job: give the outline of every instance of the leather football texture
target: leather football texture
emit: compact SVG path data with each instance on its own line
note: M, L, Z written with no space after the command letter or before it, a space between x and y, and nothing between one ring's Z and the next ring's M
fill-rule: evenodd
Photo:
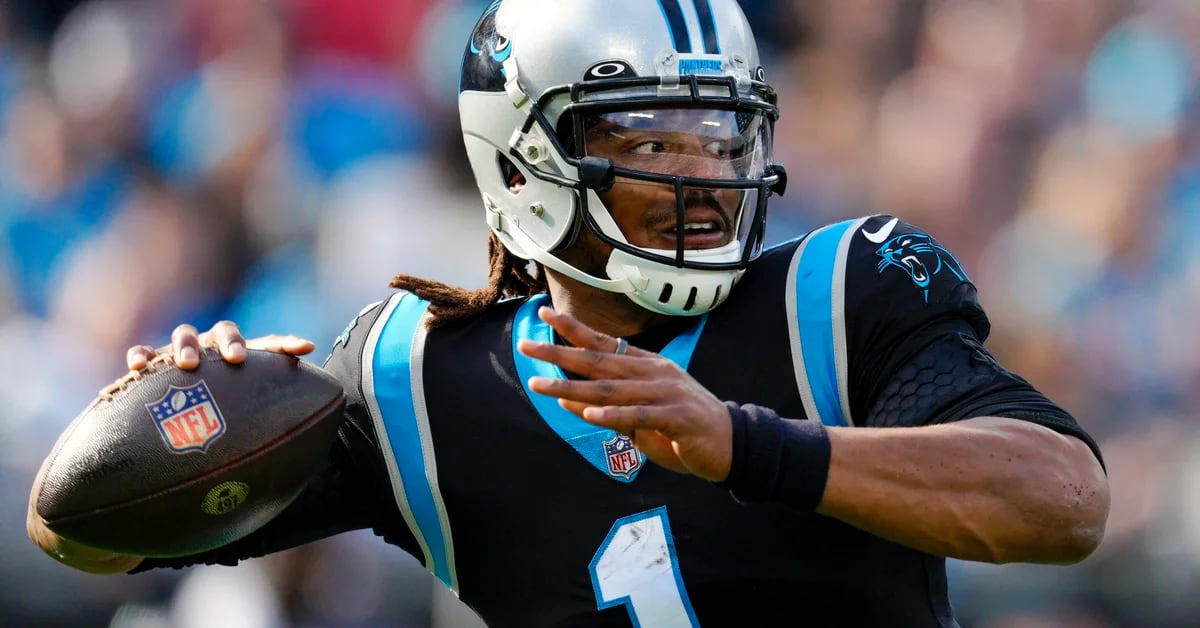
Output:
M214 350L208 350L196 370L184 371L163 355L105 389L67 428L46 460L36 482L36 512L56 534L91 547L124 554L154 557L184 556L210 550L243 537L267 523L295 499L317 468L326 460L342 420L346 397L339 382L320 368L290 355L250 350L243 365L226 364Z

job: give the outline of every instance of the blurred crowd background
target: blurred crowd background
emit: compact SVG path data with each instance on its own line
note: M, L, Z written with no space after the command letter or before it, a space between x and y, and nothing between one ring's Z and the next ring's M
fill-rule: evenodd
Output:
M380 299L398 270L475 288L485 283L487 231L456 126L457 69L467 36L485 0L0 0L0 386L0 624L11 626L460 626L468 616L411 558L362 531L230 568L215 567L104 578L75 573L40 554L24 536L25 505L32 478L56 436L99 388L121 374L127 345L163 344L178 321L204 328L222 317L239 321L248 335L291 332L317 340L316 362L362 305ZM885 210L925 227L958 256L978 286L995 328L989 345L999 358L1070 409L1104 446L1114 499L1106 539L1094 557L1074 567L950 563L953 599L964 626L1193 626L1200 622L1200 344L1200 125L1195 114L1200 40L1200 1L1180 0L741 0L759 35L769 79L781 94L776 153L791 175L788 196L772 203L768 237L778 243L829 221Z

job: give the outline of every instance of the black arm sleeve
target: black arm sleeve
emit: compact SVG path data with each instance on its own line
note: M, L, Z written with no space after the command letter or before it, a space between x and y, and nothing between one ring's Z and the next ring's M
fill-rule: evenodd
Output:
M1002 367L977 338L973 329L966 322L947 320L930 326L911 336L897 353L908 357L886 369L891 374L868 413L865 425L875 427L904 427L945 423L985 416L1012 418L1031 422L1084 441L1103 464L1100 448L1088 433L1081 428L1072 416L1047 398L1026 380Z

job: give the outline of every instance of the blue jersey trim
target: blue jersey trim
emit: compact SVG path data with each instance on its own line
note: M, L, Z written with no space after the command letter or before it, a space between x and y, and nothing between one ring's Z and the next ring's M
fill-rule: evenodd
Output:
M516 312L513 323L512 348L516 370L526 396L548 426L592 465L611 478L624 483L632 482L644 466L644 454L637 452L643 464L627 478L609 472L604 446L604 441L610 441L618 435L614 430L598 427L585 421L559 405L556 398L535 393L528 388L528 380L534 376L561 379L567 378L560 367L551 363L531 358L517 351L517 343L522 338L545 343L554 343L553 328L537 316L538 307L551 304L548 295L538 295L527 300ZM705 314L695 325L671 341L662 351L662 355L686 371L707 318Z
M412 515L429 548L431 564L426 567L448 586L454 587L446 541L444 537L435 496L427 476L427 467L413 392L411 362L415 335L429 304L412 294L404 294L382 330L372 358L374 392Z
M822 423L831 426L844 426L848 423L843 415L835 360L834 313L833 293L844 293L834 289L834 282L845 282L844 274L835 273L837 254L843 237L854 221L845 221L816 232L811 236L802 254L796 274L796 314L806 375L817 412Z

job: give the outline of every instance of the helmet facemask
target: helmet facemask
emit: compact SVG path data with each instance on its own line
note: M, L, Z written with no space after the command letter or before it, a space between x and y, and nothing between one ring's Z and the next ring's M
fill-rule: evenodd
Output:
M586 161L580 167L606 170L610 180L593 189L604 206L596 208L591 195L584 195L584 219L601 240L632 255L681 268L704 270L732 270L740 268L761 251L761 211L770 139L770 121L762 114L698 108L627 109L583 115L575 148ZM713 256L714 250L733 253Z
M564 167L579 174L570 182L577 194L576 220L614 250L605 270L610 280L625 280L631 289L621 290L647 309L675 315L702 314L723 301L748 264L762 252L767 196L783 192L784 174L770 159L773 123L777 115L773 93L765 84L753 82L740 98L736 82L731 77L691 77L682 82L658 78L622 78L594 80L549 90L530 109L526 129L538 125ZM510 152L535 176L563 182L563 178L527 161L518 140ZM552 129L544 111L561 110L556 129ZM575 243L573 237L559 244L558 251Z

